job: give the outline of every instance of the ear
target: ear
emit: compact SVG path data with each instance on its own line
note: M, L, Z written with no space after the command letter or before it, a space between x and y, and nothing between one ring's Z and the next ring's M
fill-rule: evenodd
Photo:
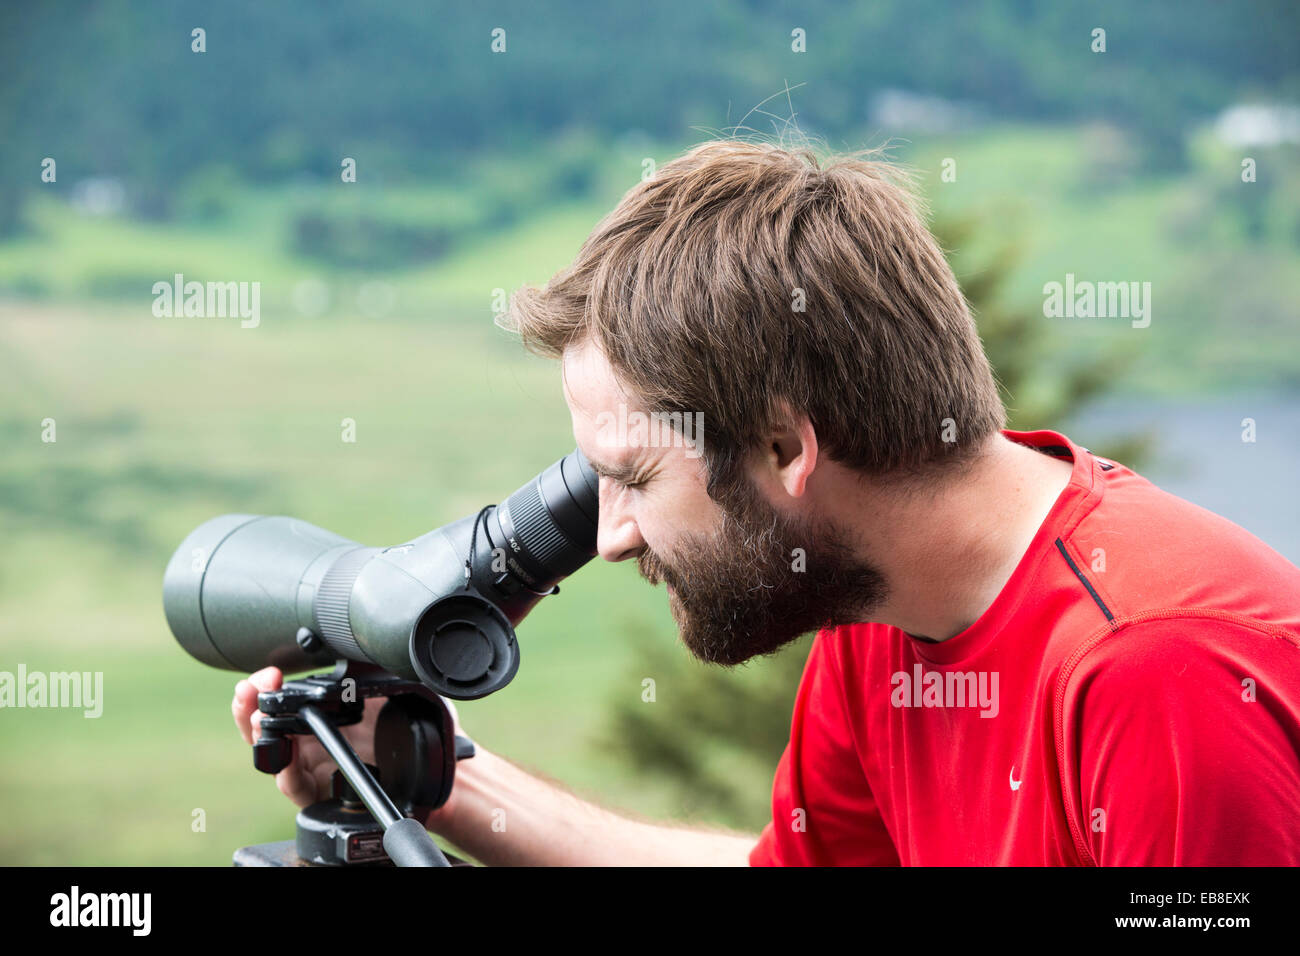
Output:
M778 407L778 419L769 436L765 458L772 479L782 487L787 495L796 498L801 497L805 492L807 482L817 465L819 458L819 448L816 433L808 416L791 408L787 403L781 402Z

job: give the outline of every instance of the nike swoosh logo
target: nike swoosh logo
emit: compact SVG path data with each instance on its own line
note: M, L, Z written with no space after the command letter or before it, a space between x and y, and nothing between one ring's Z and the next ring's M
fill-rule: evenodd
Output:
M1009 774L1009 783L1011 791L1018 791L1023 781L1014 779L1014 765Z

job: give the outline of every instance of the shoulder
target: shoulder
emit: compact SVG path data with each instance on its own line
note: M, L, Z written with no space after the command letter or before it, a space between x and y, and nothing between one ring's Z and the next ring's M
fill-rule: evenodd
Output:
M1063 668L1061 680L1073 684L1101 682L1122 689L1128 684L1184 676L1191 672L1231 670L1277 662L1289 665L1300 663L1300 631L1223 609L1174 607L1140 613L1131 618L1112 621L1108 627L1079 644Z
M1148 616L1165 607L1217 608L1264 620L1282 622L1300 628L1300 569L1259 538L1224 517L1178 497L1129 472L1109 479L1100 502L1061 538L1079 574L1085 576L1115 618Z
M1300 724L1300 632L1231 612L1207 608L1172 608L1140 615L1135 620L1113 622L1110 628L1079 645L1062 667L1056 682L1055 704L1057 725L1066 739L1082 744L1119 732L1145 729L1154 733L1181 727L1208 735L1268 724Z

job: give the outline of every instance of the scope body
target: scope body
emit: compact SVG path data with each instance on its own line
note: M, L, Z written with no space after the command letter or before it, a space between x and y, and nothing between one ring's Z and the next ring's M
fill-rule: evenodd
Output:
M372 663L402 678L422 681L440 694L470 700L498 689L513 677L520 659L513 629L556 584L595 556L598 479L578 449L550 466L501 503L392 547L369 547L293 517L228 514L206 521L184 539L164 571L164 611L173 634L188 653L210 666L248 673L272 664L288 673L329 665L340 658Z

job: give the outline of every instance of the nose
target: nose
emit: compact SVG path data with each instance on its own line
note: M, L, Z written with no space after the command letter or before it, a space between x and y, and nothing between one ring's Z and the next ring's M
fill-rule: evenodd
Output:
M620 561L637 557L646 546L634 516L623 500L625 496L613 480L601 477L599 488L599 512L597 542L597 551L602 558L608 561Z

